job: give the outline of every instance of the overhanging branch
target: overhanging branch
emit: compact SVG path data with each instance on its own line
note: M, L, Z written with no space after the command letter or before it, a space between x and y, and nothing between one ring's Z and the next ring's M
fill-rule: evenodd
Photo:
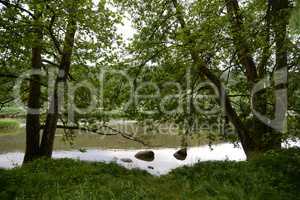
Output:
M58 125L57 124L57 129L61 129L76 130L80 130L89 132L94 133L99 135L108 136L115 136L119 135L126 139L134 141L141 144L145 146L149 146L150 145L141 140L133 136L135 134L131 134L125 133L123 132L106 125L102 125L101 127L95 128L91 128L76 126ZM102 128L106 128L110 130L115 133L105 133L99 130ZM41 125L40 128L43 129L45 128L45 125Z

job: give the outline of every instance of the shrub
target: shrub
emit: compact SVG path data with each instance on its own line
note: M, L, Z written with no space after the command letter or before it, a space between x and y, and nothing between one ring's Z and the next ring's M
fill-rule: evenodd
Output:
M16 120L12 119L0 119L0 130L6 130L4 131L11 130L15 130L19 128L20 127L20 123Z

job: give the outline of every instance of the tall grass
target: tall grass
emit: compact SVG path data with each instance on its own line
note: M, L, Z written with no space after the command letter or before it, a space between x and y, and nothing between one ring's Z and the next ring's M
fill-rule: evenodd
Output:
M192 167L185 167L175 170L167 175L159 177L155 177L143 171L135 170L128 170L115 164L93 163L88 163L66 159L58 160L43 160L37 161L24 167L11 170L0 170L0 199L80 199L84 200L89 199L158 199L178 199L182 200L187 199L199 199L210 200L214 199L231 200L275 200L291 200L300 199L300 149L289 149L278 153L272 152L261 158L247 162L206 162L200 163Z
M17 120L11 119L0 119L0 131L1 131L5 130L3 131L18 130L16 129L20 128L20 124Z
M11 106L9 107L5 107L0 110L0 115L24 115L25 113L26 112L22 109L17 107Z

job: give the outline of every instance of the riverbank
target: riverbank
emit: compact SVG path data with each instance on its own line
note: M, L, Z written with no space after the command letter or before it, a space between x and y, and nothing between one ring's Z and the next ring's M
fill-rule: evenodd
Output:
M298 147L281 151L280 153L270 153L259 159L247 162L231 162L227 161L211 162L203 162L191 167L185 167L177 169L167 175L159 177L153 176L144 171L136 170L128 170L116 164L92 163L81 162L67 159L46 161L47 160L40 160L24 167L11 170L0 170L0 199L116 199L208 199L259 199L282 200L299 199L300 193L300 151Z
M19 132L20 130L20 124L19 120L7 118L1 119L0 117L0 137L2 136L6 136L15 135L21 133Z

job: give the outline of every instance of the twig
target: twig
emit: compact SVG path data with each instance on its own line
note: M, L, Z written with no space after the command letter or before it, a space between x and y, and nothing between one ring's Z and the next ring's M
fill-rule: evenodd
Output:
M62 50L61 50L59 42L54 34L53 30L53 26L55 22L56 18L56 15L53 15L51 18L51 20L49 26L47 27L52 41L53 41L55 47L60 55L62 55Z
M118 130L106 125L101 126L103 127L95 128L90 128L75 126L57 125L57 128L60 129L77 130L81 130L90 132L95 133L99 135L108 136L113 136L120 135L126 139L134 141L139 143L145 146L150 146L143 141L138 139L131 134L124 133ZM116 133L104 133L98 130L102 128L107 128ZM41 127L39 128L44 129L45 127L45 125L41 125Z
M25 12L29 15L34 19L35 19L35 17L33 13L26 9L16 4L13 4L8 1L4 0L0 0L0 3L6 6L7 7L13 7L19 9L21 11Z

